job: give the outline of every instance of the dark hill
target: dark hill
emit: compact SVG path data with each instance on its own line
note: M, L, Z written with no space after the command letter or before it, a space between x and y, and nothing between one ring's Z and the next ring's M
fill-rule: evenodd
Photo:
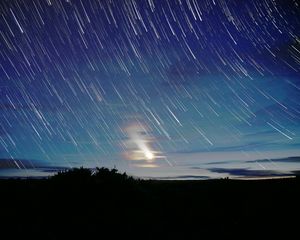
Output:
M226 179L198 181L171 181L137 180L113 170L102 168L95 171L81 168L60 173L49 179L37 179L17 180L9 179L0 181L1 201L1 235L9 237L5 239L129 239L136 238L143 239L204 239L216 237L231 237L240 239L278 236L287 239L294 233L298 234L299 225L300 183L299 178L243 181Z

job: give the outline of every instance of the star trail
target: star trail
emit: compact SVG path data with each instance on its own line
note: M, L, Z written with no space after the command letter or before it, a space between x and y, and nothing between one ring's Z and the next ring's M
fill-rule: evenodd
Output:
M0 8L0 175L47 175L62 167L79 167L114 166L135 176L146 177L158 177L203 176L208 178L227 176L237 169L243 169L238 176L245 176L244 171L255 173L260 170L276 173L292 173L300 170L300 101L300 8L298 0L230 0L123 0L1 0Z

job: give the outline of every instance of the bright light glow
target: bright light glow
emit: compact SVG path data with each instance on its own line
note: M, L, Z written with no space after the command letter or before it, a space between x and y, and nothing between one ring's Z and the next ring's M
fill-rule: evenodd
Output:
M152 160L154 158L154 154L150 151L149 150L144 152L145 156L148 160Z
M156 157L155 153L151 150L150 145L151 140L149 140L149 136L146 132L146 128L140 125L132 125L128 127L127 126L126 130L129 137L129 143L133 144L132 145L131 148L131 153L129 159L133 160L137 159L138 160L144 159L150 161L154 160Z

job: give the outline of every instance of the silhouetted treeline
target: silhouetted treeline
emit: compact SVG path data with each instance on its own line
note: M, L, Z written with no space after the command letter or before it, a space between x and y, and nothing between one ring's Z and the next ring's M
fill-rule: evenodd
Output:
M94 181L100 183L100 182L109 183L123 183L131 181L131 182L134 180L133 177L128 176L126 173L120 174L117 169L110 169L102 167L102 168L91 169L80 167L82 168L74 168L61 171L49 178L53 181L58 181L72 183L88 182L92 182Z
M91 169L78 168L61 172L48 179L6 180L0 180L0 203L1 209L0 228L2 236L10 236L2 239L129 239L135 238L142 239L210 239L214 237L223 238L239 238L280 237L284 239L290 239L293 234L298 234L299 224L300 183L299 178L252 181L243 181L226 179L202 181L160 181L135 179L114 169L101 168Z

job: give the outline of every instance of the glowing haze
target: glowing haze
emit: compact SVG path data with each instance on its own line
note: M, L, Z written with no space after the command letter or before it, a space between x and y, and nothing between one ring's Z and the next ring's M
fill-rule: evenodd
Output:
M146 129L148 128L138 121L138 123L132 124L125 128L126 134L127 132L128 139L123 142L124 148L124 155L128 160L132 160L139 161L138 163L134 163L133 165L139 167L149 167L151 168L160 166L155 163L161 159L165 159L167 161L160 151L153 149L153 143L156 139L150 135L151 131Z

